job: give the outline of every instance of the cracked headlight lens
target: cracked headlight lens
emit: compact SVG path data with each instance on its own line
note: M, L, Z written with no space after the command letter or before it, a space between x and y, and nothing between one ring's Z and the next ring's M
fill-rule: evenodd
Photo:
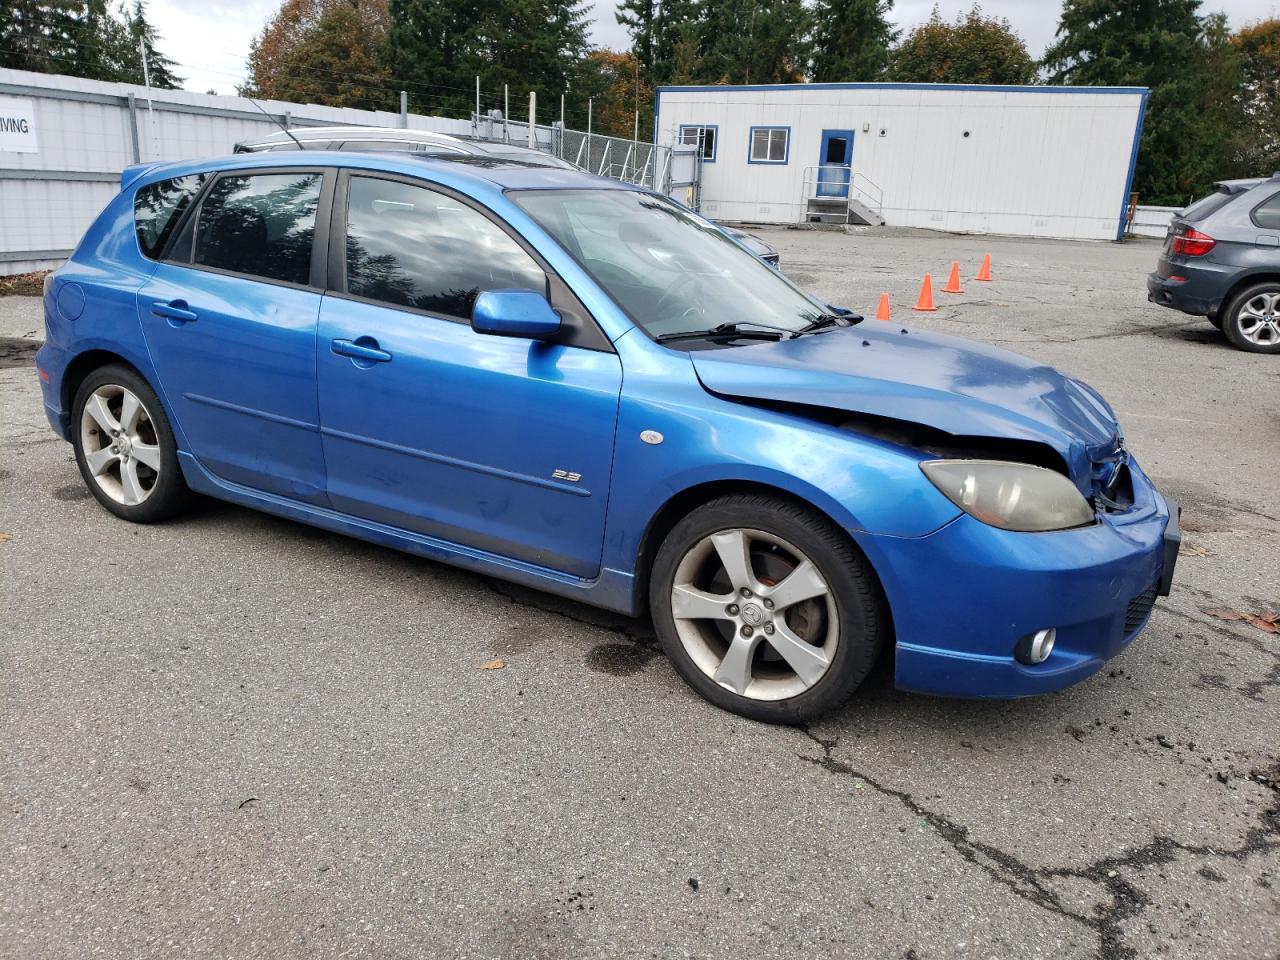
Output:
M1093 508L1068 478L1050 469L1006 461L978 460L937 460L922 462L921 468L930 481L949 499L968 514L985 523L1006 530L1029 532L1061 530L1091 524L1095 518Z

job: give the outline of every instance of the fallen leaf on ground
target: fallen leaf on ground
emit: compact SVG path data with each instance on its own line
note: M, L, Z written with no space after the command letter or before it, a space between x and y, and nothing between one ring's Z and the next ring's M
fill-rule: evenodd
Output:
M504 660L500 659L495 659L482 663L479 667L479 669L486 670L496 670L504 668L506 665Z
M1258 613L1248 613L1230 608L1205 608L1202 612L1209 616L1224 620L1245 622L1267 633L1280 633L1280 612L1272 610L1263 610Z
M12 538L12 534L5 532L0 532L0 542L9 542Z
M1181 554L1198 557L1208 557L1214 555L1207 548L1193 544L1188 544L1184 543L1181 548Z

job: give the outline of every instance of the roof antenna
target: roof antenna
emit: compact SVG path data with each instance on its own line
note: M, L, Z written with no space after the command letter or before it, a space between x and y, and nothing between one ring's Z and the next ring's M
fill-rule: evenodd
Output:
M306 150L303 145L292 133L286 125L281 122L279 118L267 112L257 101L250 97L245 96L245 98L280 128L297 146L298 150Z

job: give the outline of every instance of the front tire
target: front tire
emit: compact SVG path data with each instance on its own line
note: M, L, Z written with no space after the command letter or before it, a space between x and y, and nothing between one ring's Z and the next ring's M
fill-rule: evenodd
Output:
M150 523L166 519L186 508L190 495L179 466L175 439L159 399L146 381L131 368L113 364L94 370L81 384L73 401L72 436L76 460L86 486L102 506L120 518L137 523Z
M1280 353L1280 282L1266 281L1245 288L1231 298L1220 314L1222 331L1233 346L1244 351L1271 354Z
M758 721L793 725L810 721L844 705L872 667L889 626L881 591L868 563L839 529L800 505L760 494L724 496L693 511L675 526L657 552L650 581L650 609L658 638L677 671L702 697L727 710Z

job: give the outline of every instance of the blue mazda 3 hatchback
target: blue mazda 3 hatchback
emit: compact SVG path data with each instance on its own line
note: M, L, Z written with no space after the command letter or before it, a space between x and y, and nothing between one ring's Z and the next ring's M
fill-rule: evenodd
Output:
M565 170L476 158L449 160L387 154L281 152L127 169L121 190L45 288L47 339L36 360L49 422L72 446L86 486L108 511L130 522L162 521L198 492L622 612L651 615L663 647L685 681L714 704L764 722L803 722L843 704L881 655L892 655L899 687L949 696L1014 697L1056 690L1087 677L1133 640L1170 584L1179 541L1177 512L1139 468L1107 403L1089 387L1030 359L942 335L867 322L807 295L720 230L663 195Z

